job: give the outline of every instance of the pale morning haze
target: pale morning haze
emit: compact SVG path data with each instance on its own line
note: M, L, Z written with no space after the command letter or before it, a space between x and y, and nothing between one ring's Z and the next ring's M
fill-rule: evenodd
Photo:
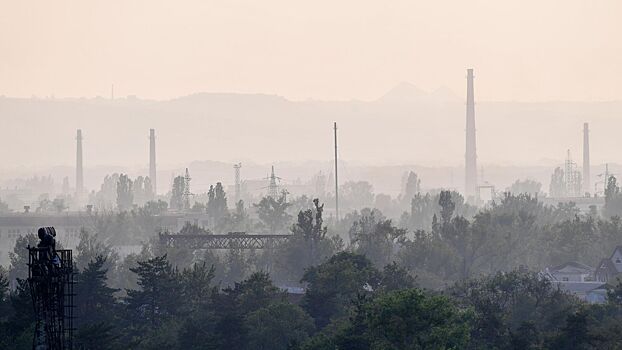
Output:
M74 129L84 128L86 154L91 153L85 165L146 165L146 129L159 128L159 160L166 165L206 159L231 161L244 158L266 163L279 161L330 160L331 120L344 125L343 159L368 163L421 163L427 165L461 165L466 68L475 68L475 98L478 104L479 159L486 163L539 164L546 160L562 161L568 148L580 154L582 122L594 121L593 132L611 136L618 123L622 90L622 20L622 4L618 1L319 1L225 1L115 1L3 2L0 13L0 94L8 99L2 105L2 168L42 165L71 165ZM166 107L124 107L124 102L101 107L85 101L63 104L66 98L136 99L165 102L200 93L262 94L275 99L259 109L239 101L229 101L233 106L196 102L184 108ZM609 137L593 137L594 161L601 163L618 161ZM35 138L53 132L56 152L28 146ZM25 106L30 98L55 101L52 108ZM438 142L439 154L426 151L429 142ZM390 100L383 106L372 105L390 95L400 95ZM393 137L372 137L375 132L393 133ZM501 106L497 103L519 103L513 106ZM537 103L563 103L554 106Z
M618 1L442 1L268 1L3 1L0 10L0 93L13 97L47 96L66 97L109 96L112 83L118 96L131 94L150 99L169 99L198 92L228 92L276 94L294 100L374 100L401 81L411 82L421 89L430 90L445 86L464 96L464 67L477 68L477 98L487 101L606 101L619 99L622 92L622 67L619 63L622 52L622 4Z
M592 122L592 162L599 164L619 162L614 130L620 127L622 80L622 20L622 4L618 1L390 1L303 1L204 1L6 2L0 10L0 80L2 135L0 178L10 179L25 167L41 175L50 173L40 166L70 166L74 161L75 129L84 129L85 167L102 166L147 167L147 129L158 129L158 163L183 168L189 162L207 160L234 162L245 160L267 164L283 161L331 161L332 121L339 122L343 135L342 160L369 165L404 164L459 167L464 165L464 110L466 94L466 68L474 68L479 162L491 165L561 165L569 148L578 160L581 150L582 122ZM52 136L54 144L41 150L35 140Z
M285 1L195 0L19 1L0 0L0 350L464 350L579 350L622 349L622 137L622 0L381 0Z

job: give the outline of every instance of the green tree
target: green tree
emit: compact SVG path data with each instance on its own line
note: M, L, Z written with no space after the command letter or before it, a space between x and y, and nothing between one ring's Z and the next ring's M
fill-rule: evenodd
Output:
M615 176L610 176L607 180L607 185L605 189L605 204L603 208L603 216L607 218L618 216L622 216L622 194L618 185L617 184L617 180Z
M432 219L438 211L438 200L435 201L435 198L428 193L425 194L417 193L410 199L410 212L404 212L400 219L400 226L413 231L422 229L427 230L432 229Z
M245 323L246 316L255 311L274 303L285 301L285 294L279 289L273 285L267 273L257 272L252 274L249 278L241 282L237 283L232 287L225 288L221 294L214 295L215 314L217 320L214 326L220 348L225 349L244 349L249 340Z
M343 208L358 209L372 206L375 198L373 191L373 187L368 181L348 181L341 186L340 191L340 201L343 207Z
M10 212L9 205L0 198L0 213L6 213Z
M449 222L450 222L453 215L456 207L456 203L452 200L452 196L450 191L441 191L438 202L441 208L440 214L441 220L441 226L449 226Z
M109 270L115 266L118 259L118 255L111 246L100 241L97 234L90 234L85 228L81 228L79 234L79 242L75 249L75 256L74 261L77 268L84 268L92 261L96 261L99 256L103 257L106 263L105 268Z
M415 195L419 194L421 191L421 181L417 174L410 170L407 174L404 174L402 188L402 192L399 198L402 208L407 207L411 202Z
M541 193L542 184L536 181L531 179L527 179L523 180L518 179L506 190L509 192L516 195L521 194L527 194L536 197Z
M74 301L76 306L75 310L76 322L79 327L92 327L96 324L102 323L105 324L112 321L117 304L114 294L120 290L111 288L107 286L106 267L106 258L100 255L91 260L83 270L77 275ZM106 327L102 324L101 327Z
M286 196L283 195L277 199L275 199L269 196L262 198L260 202L254 205L257 211L257 214L264 228L271 233L277 233L286 227L291 219L291 217L287 212L287 210L290 205L286 200Z
M140 205L144 205L145 203L154 199L153 187L151 181L149 177L138 176L133 182L133 194L134 202Z
M119 180L119 176L118 172L113 174L105 176L102 184L99 191L94 195L94 201L95 207L101 210L114 210L117 206L117 200L118 196L117 189Z
M8 335L8 339L9 348L14 349L32 349L32 337L34 330L35 317L29 285L27 280L17 278L15 288L10 295L10 300L11 312L8 316L4 332ZM2 339L0 339L0 344L2 344Z
M273 285L269 275L264 272L254 272L245 280L239 283L235 283L234 287L225 288L223 291L225 295L234 298L241 313L245 315L269 304L273 302L284 301L285 295L283 291Z
M412 273L417 275L419 284L423 287L431 289L439 289L445 286L447 280L451 280L454 277L459 265L458 259L447 243L443 241L440 235L440 231L427 232L422 230L415 231L412 239L407 239L400 243L401 247L397 255L396 259L400 265L405 267Z
M543 348L546 335L558 333L564 325L569 314L576 310L577 300L572 296L552 286L550 281L536 273L513 271L508 273L499 273L479 279L466 280L458 283L448 291L462 307L473 309L475 313L474 322L471 334L473 348L508 349L514 346L513 342L522 339L516 334L532 334L527 348Z
M559 219L549 220L551 212L550 208L546 208L535 198L525 194L513 195L509 193L505 193L501 201L495 201L490 208L475 216L472 226L474 233L485 239L485 246L479 261L480 272L493 273L500 271L510 271L522 265L529 266L536 266L548 263L542 259L548 256L550 238L543 235L541 228Z
M8 272L3 268L5 267L0 266L0 322L5 321L9 314L10 307L9 302L9 281Z
M376 267L381 267L391 262L396 245L398 241L404 238L407 230L394 227L391 220L384 220L380 218L376 218L373 212L369 215L364 215L352 225L349 232L352 247L356 253L364 255L374 263Z
M242 249L229 249L226 254L225 260L226 262L226 267L224 279L224 285L227 286L232 285L236 282L244 279L251 268L250 263L247 257Z
M277 276L290 282L301 279L300 278L307 267L318 264L336 252L340 247L340 241L338 237L331 239L327 238L327 227L323 225L323 203L321 206L318 199L314 199L312 208L299 212L297 222L293 225L291 229L293 236L286 242L278 246L275 251Z
M210 266L205 262L194 264L190 267L183 269L180 275L181 292L182 294L181 300L188 312L193 312L202 306L208 303L209 297L214 291L213 289L212 282L215 276L215 267L212 265Z
M236 204L235 210L231 216L231 227L232 231L243 232L250 230L250 226L251 224L249 215L244 205L244 201L240 200Z
M552 226L549 233L550 245L550 258L552 264L557 265L570 261L582 261L588 263L598 263L595 259L599 254L594 243L600 240L594 220L591 216L584 219L576 215L573 220L565 220Z
M284 302L277 302L261 308L248 314L245 320L245 324L248 329L248 340L247 348L261 350L286 350L304 342L314 330L314 324L312 318L303 311L299 306Z
M442 349L463 349L468 348L469 342L471 313L460 309L447 296L426 294L419 289L405 289L378 296L372 299L368 298L360 298L353 303L354 307L349 319L337 324L335 329L324 330L313 337L301 347L306 350L337 349L405 350Z
M12 252L9 252L10 265L9 272L9 279L10 283L18 278L23 279L27 278L28 274L29 253L27 249L28 246L33 247L37 246L39 239L33 232L28 234L24 235L17 238Z
M561 198L566 196L566 187L564 179L564 170L557 166L552 174L549 189L549 196L556 198Z
M112 287L121 289L119 295L125 297L128 289L139 289L137 274L131 271L132 268L136 268L139 266L138 262L148 260L152 258L154 254L147 245L143 245L140 253L131 253L124 258L118 260L113 273L108 276L110 282L110 286Z
M151 200L146 202L143 206L146 215L154 216L157 215L161 215L165 213L167 211L168 207L168 203L165 201L158 199L157 201Z
M365 256L345 252L341 252L333 256L325 262L317 266L310 267L305 273L301 281L307 284L307 289L302 302L303 308L313 317L318 328L324 328L333 318L346 316L352 301L359 295L367 294L374 290L378 289L381 276L379 272Z
M78 349L101 350L110 350L120 348L116 343L120 336L117 329L113 324L106 322L101 322L99 323L93 323L87 324L77 329L75 333L74 347Z
M327 231L327 227L323 225L323 219L322 214L324 205L319 205L319 199L313 199L314 209L309 209L305 211L300 211L298 215L298 220L292 229L292 233L305 239L309 244L309 264L315 264L319 262L320 256L318 251L318 247L321 241L326 238Z
M599 338L590 333L590 324L596 321L591 316L589 312L586 308L579 308L577 311L568 315L564 326L558 334L552 345L552 348L562 350L585 350L598 349L598 347L593 346Z
M288 202L290 205L288 209L291 214L295 215L301 211L305 211L309 208L313 207L313 198L311 198L306 195L302 195L288 200Z
M133 183L131 179L125 174L120 174L117 184L117 207L119 211L126 211L130 210L133 206L134 200Z
M159 326L167 319L175 315L178 311L179 295L180 291L178 274L169 262L166 255L155 257L146 261L138 261L138 267L129 269L139 277L137 282L140 289L136 290L131 289L127 291L127 305L128 309L133 315L132 319L136 325L149 327L153 330Z
M408 270L394 262L392 262L384 267L381 275L380 286L380 290L384 292L390 292L390 291L414 288L416 284L415 278L410 274Z
M222 227L225 219L228 213L227 201L226 194L222 185L219 181L215 186L210 186L208 193L207 213L210 219L210 222L213 228Z
M616 306L622 306L622 281L618 278L617 278L614 285L609 287L607 290L607 302Z
M184 202L183 193L184 195L186 185L184 176L175 176L172 186L170 200L169 202L171 209L180 210L184 210Z
M446 296L428 295L417 289L405 289L407 290L396 291L379 297L363 307L361 311L363 312L361 325L365 330L363 335L367 339L371 349L458 349L465 348L468 343L470 329L468 319L468 314L464 314Z

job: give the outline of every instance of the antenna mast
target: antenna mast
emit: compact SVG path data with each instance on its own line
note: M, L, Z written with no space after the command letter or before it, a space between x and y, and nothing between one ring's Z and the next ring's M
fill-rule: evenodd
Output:
M334 154L335 186L335 195L336 217L338 221L339 219L339 201L338 196L339 198L338 179L338 162L337 129L337 125L335 121L334 124Z

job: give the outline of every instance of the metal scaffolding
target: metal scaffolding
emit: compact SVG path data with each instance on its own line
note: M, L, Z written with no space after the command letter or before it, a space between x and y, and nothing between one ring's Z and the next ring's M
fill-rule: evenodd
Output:
M55 250L53 246L29 247L29 274L28 279L36 320L33 341L33 349L58 350L73 349L73 294L74 277L72 255L72 250Z

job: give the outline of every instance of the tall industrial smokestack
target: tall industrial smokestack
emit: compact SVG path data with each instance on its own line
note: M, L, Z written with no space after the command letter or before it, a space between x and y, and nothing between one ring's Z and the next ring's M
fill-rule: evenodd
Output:
M155 137L155 130L150 128L150 154L149 171L149 175L152 185L153 189L153 193L157 195L157 191L156 168L156 160Z
M477 189L477 166L476 143L475 115L474 108L474 86L473 81L474 77L473 73L473 69L467 69L467 99L466 122L466 141L465 164L465 190L466 198L472 201L475 198Z
M588 123L584 123L583 132L583 193L589 195L591 186L590 175L590 170L589 147L589 128Z
M76 192L78 195L82 194L84 189L83 182L83 162L82 139L82 133L81 129L77 129L77 134L76 139L77 143L76 156Z

